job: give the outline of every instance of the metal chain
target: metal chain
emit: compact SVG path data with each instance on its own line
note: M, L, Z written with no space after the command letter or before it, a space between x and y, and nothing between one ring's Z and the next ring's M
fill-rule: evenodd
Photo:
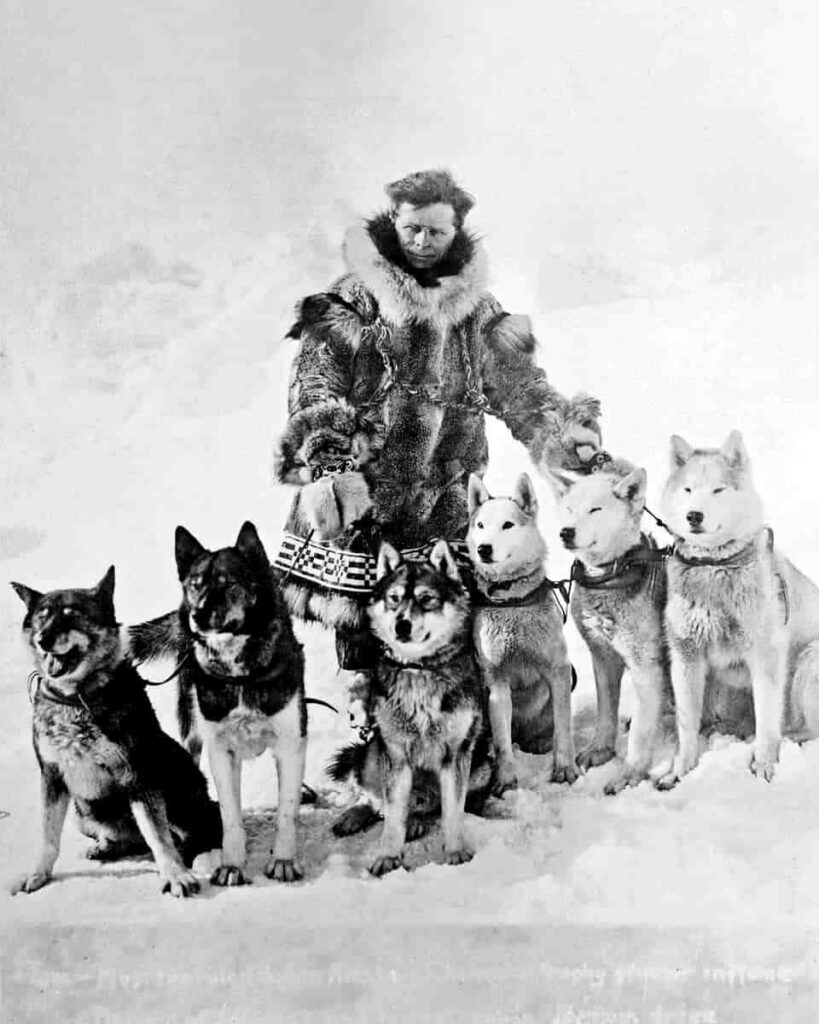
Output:
M398 375L396 362L388 347L391 336L390 330L381 318L377 318L363 330L373 339L373 343L383 362L386 378L368 401L361 404L366 408L381 404L389 391L398 386L412 396L424 398L432 403L475 413L480 412L494 415L498 414L491 406L480 386L480 381L476 382L476 376L468 349L465 331L461 328L456 328L465 380L465 401L449 400L442 399L439 386L433 389L422 385L412 386L401 380Z

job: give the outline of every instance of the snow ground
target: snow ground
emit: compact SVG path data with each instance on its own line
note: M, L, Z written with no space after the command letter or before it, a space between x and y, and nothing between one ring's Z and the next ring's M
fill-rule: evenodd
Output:
M699 767L674 793L660 794L646 784L612 799L601 794L614 765L591 771L570 789L547 783L549 758L525 757L524 787L495 804L488 819L468 819L476 859L459 869L441 866L438 831L412 847L411 870L375 882L365 872L376 833L339 842L328 835L335 808L349 798L321 776L328 755L350 736L343 717L312 708L307 778L321 789L320 805L302 810L306 881L288 889L258 876L274 830L274 772L264 759L246 766L244 789L254 885L243 890L213 890L183 904L161 897L149 862L96 866L83 860L84 842L69 822L54 884L33 896L2 897L6 952L3 994L5 1019L101 1021L405 1020L448 1019L595 1021L813 1020L817 971L819 812L814 795L819 743L785 745L776 781L768 786L749 775L747 745L724 737L712 739ZM122 621L135 621L171 608L178 596L172 557L172 527L181 521L212 547L232 541L244 517L253 518L272 549L288 495L268 483L271 438L280 420L290 346L279 342L288 315L266 277L270 260L259 259L264 273L226 307L113 375L95 355L88 357L112 390L93 391L76 380L67 403L40 415L65 381L40 376L18 392L12 428L19 456L3 510L3 576L44 588L92 584L113 560L118 569L117 606ZM739 341L763 352L769 322L779 321L784 337L802 331L819 304L811 277L793 278L765 291L720 286L662 299L635 299L543 314L538 319L554 381L570 378L578 345L594 363L614 336L628 337L636 361L689 344L722 371ZM730 422L698 397L696 423L681 410L679 393L699 386L701 361L694 353L674 376L658 374L652 400L638 416L615 375L601 380L610 448L645 457L656 506L669 430L678 429L700 442L719 441L730 425L754 420L747 438L777 536L802 567L819 579L819 549L799 510L811 500L811 481L799 476L799 452L813 442L818 426L792 409L805 381L787 377L788 400L769 404L801 433L799 448L781 446L751 410L767 386L753 366L724 377L722 388L736 392ZM0 592L0 633L3 653L2 712L0 856L10 878L29 864L38 832L37 777L28 739L25 654L17 638L22 611L11 590ZM307 647L309 693L338 703L340 694L328 635L315 627L299 630ZM501 428L492 427L490 488L507 490L527 461ZM590 734L594 699L588 661L574 633L569 640L581 679L574 703L578 745ZM549 492L540 484L543 528L555 548L555 524ZM172 685L150 692L171 730ZM242 356L235 366L217 358L229 338L241 338ZM554 551L553 572L565 573L566 557ZM116 283L98 303L108 309ZM793 306L790 326L778 319Z

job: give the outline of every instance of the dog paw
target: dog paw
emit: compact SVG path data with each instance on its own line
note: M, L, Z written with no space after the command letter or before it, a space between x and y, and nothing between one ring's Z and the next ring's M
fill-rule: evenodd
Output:
M776 770L776 761L768 759L758 759L754 754L750 766L750 770L755 777L764 779L767 783L773 780Z
M655 788L661 791L669 791L677 786L681 779L680 775L673 770L659 777L655 782Z
M10 885L9 891L12 896L22 892L27 893L32 893L40 889L50 882L52 876L48 872L34 871L17 879Z
M459 849L447 851L445 857L447 865L455 866L467 863L473 859L474 855L473 851L466 848L459 848Z
M267 865L264 870L264 874L269 878L281 882L290 883L298 881L303 878L303 870L294 859L277 858L273 858Z
M604 746L592 745L581 752L577 758L577 763L582 770L586 770L603 765L615 757L615 750L613 746Z
M553 783L564 784L572 784L579 778L581 773L576 764L571 762L564 764L555 764L553 768L551 780Z
M622 773L616 776L605 785L603 791L605 795L613 796L618 794L627 788L637 786L648 777L648 773L640 770L633 770L625 769Z
M381 820L381 815L370 804L362 803L349 808L341 814L333 824L331 830L336 837L343 838L368 830Z
M514 763L499 763L495 770L490 787L490 791L493 796L500 797L507 791L519 788L519 782Z
M430 824L427 819L419 817L410 817L407 823L405 835L405 841L408 842L416 841L426 836L430 830Z
M210 884L221 887L232 887L250 884L252 880L244 874L243 870L239 867L234 865L221 865L213 871L210 877Z
M375 877L381 877L395 870L404 866L403 855L400 854L396 856L379 856L372 864L369 869L369 873Z
M160 873L160 880L162 884L162 893L171 895L176 898L184 898L198 893L200 889L200 883L193 872L183 867L174 865Z

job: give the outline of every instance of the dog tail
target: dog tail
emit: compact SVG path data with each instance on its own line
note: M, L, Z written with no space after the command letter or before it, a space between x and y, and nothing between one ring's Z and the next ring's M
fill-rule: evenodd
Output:
M128 657L137 665L167 656L180 656L187 646L178 612L174 611L137 625L129 626L126 631Z
M353 742L337 750L326 766L325 771L329 778L336 782L343 782L353 778L360 784L368 754L368 745L364 743L357 743Z

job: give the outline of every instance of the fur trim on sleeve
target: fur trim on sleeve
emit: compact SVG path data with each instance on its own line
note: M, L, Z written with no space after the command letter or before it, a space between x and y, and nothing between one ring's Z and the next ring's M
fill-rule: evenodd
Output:
M331 398L316 403L295 413L290 419L284 434L280 439L274 462L275 477L282 482L302 484L313 482L313 469L323 464L348 459L352 461L354 469L360 469L372 461L376 453L376 434L369 424L359 422L354 407L345 399Z

